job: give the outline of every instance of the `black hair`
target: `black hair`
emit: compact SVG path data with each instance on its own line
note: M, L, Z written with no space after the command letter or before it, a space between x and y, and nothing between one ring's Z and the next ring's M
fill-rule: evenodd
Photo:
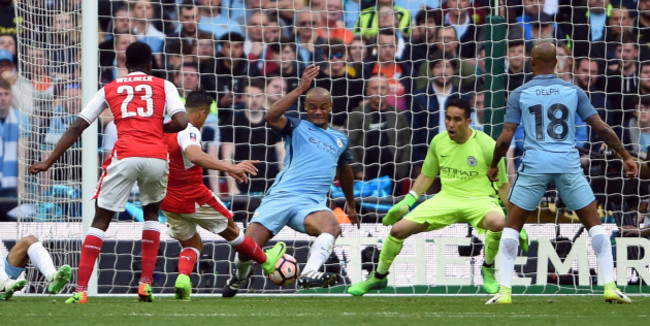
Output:
M152 61L153 57L151 48L148 44L141 42L134 42L127 47L126 52L126 65L129 70L134 70L134 68L146 68L152 65Z
M240 33L236 32L231 32L224 34L220 39L219 37L219 42L220 44L234 42L244 42L245 38Z
M466 119L470 119L472 111L472 109L470 103L466 99L460 98L450 98L447 102L447 109L452 106L457 107L463 110L464 111L464 115Z
M206 92L202 91L192 91L187 96L185 105L187 109L200 109L205 107L209 108L212 104L214 100Z

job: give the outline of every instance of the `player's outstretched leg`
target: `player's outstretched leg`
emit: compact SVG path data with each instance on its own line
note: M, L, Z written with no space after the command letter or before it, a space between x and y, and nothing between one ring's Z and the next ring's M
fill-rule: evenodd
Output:
M266 260L261 266L265 274L271 274L274 272L277 261L282 257L283 257L286 252L286 245L283 241L278 241L272 248L265 251L266 256Z
M52 277L49 281L48 288L48 293L52 294L56 294L60 292L65 285L70 281L71 277L71 273L72 273L70 265L62 265L56 273Z
M613 281L604 285L604 297L606 302L611 303L620 303L618 304L626 303L630 303L632 302L630 298L617 288L615 282Z
M505 286L501 286L498 293L486 302L486 304L510 304L512 303L511 294L511 288Z
M184 274L179 274L175 282L175 298L182 300L189 300L192 288L191 280L189 276Z
M371 290L377 290L385 288L387 285L387 277L386 279L387 273L380 278L377 277L377 272L372 272L366 280L355 284L348 288L347 292L355 296L361 296L365 294Z
M12 297L15 292L23 289L27 283L27 281L23 279L19 280L13 280L8 277L0 286L2 287L0 292L0 301L8 300Z
M235 257L235 261L236 269L234 270L224 286L222 294L223 297L233 297L237 294L239 290L250 278L253 272L252 260L245 261L241 261L238 252Z

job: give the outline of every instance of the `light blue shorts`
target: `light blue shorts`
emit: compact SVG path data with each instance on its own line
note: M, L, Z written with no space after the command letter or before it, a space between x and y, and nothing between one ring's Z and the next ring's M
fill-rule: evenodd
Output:
M320 200L313 197L301 196L294 194L273 194L263 198L261 203L254 213L251 223L258 223L262 225L270 231L274 235L278 234L284 226L288 226L293 229L300 232L305 233L304 220L309 214L320 211L331 211L326 205L326 198Z
M525 210L530 211L535 210L540 200L546 191L548 183L554 183L558 192L560 197L570 210L578 210L585 207L595 200L593 192L583 173L541 174L530 174L518 172L516 179L509 195L509 201L513 204Z

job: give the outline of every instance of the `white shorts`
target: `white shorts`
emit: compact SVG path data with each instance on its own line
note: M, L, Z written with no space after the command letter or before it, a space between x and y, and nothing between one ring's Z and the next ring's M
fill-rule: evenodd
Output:
M139 188L139 199L142 206L162 201L166 194L167 180L169 169L167 161L155 158L131 157L120 159L113 157L109 164L104 166L104 172L99 182L96 194L97 204L101 208L116 212L121 212L125 210L125 206L132 188L137 181Z
M229 219L214 209L214 208L207 203L197 208L195 213L174 213L163 210L163 213L167 219L169 224L168 233L171 237L180 241L184 241L192 238L197 231L197 225L210 232L217 234L222 232L227 228Z

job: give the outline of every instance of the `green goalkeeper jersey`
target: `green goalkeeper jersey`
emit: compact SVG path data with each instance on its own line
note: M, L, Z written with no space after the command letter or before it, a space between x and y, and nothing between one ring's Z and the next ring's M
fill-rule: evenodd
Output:
M499 163L499 182L491 183L486 174L492 160L494 148L496 142L484 132L472 129L472 134L465 143L460 144L450 139L447 131L440 133L433 138L423 165L422 172L427 177L434 178L439 172L441 181L441 193L463 197L474 197L497 196L499 187L508 182L504 158Z

